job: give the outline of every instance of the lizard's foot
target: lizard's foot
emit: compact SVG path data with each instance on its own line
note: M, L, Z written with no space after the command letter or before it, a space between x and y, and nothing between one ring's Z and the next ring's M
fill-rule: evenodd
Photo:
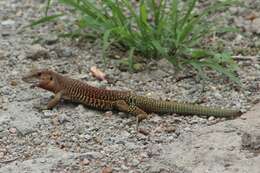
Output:
M51 109L47 107L49 106L44 105L46 106L39 104L34 104L33 107L40 111L46 110L50 110Z
M149 114L138 114L136 117L136 129L138 133L139 129L139 125L142 120L147 119L148 115Z

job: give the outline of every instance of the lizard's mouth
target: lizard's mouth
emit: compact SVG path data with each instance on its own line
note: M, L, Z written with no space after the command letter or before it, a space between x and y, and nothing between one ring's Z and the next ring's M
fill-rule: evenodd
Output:
M25 76L25 77L22 78L23 81L32 85L29 87L33 88L38 86L39 85L39 81L37 79L30 77Z

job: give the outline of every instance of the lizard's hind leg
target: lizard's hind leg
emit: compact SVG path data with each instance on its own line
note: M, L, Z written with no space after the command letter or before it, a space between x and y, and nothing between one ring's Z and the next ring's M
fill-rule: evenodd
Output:
M115 102L115 108L120 111L129 113L135 116L136 116L136 122L137 120L136 126L137 124L137 130L139 125L139 124L142 120L147 118L148 116L148 114L144 111L138 107L134 105L133 104L129 105L123 100L119 100Z

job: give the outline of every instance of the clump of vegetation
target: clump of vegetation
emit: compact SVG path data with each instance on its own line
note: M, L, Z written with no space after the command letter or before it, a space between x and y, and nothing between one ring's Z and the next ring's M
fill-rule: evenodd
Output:
M165 58L181 70L185 66L191 67L198 71L201 75L205 74L204 70L210 68L227 76L234 81L238 81L234 74L237 66L228 53L220 53L213 51L215 49L202 47L202 40L214 32L218 32L215 26L207 20L207 17L218 10L222 10L234 3L234 1L228 0L219 1L200 11L196 8L197 0L189 0L185 1L173 0L142 0L132 3L128 0L102 0L98 1L88 0L59 0L59 2L73 8L72 14L77 18L75 25L79 28L71 35L83 35L87 27L89 32L101 38L104 56L110 46L114 45L122 47L130 52L130 58L135 54L139 54L143 57L156 59ZM33 22L31 26L46 22L52 21L65 14L56 14L51 16L47 16L47 12L51 5L51 0L48 0L46 11L46 16L37 21ZM130 59L129 63L134 62Z

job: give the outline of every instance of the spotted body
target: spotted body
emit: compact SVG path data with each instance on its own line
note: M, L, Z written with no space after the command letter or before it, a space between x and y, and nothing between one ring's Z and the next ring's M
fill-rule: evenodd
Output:
M50 91L54 93L55 97L49 102L47 108L52 108L57 105L60 99L70 100L74 102L80 103L93 108L101 110L116 110L130 113L138 117L138 121L139 121L147 117L147 113L175 113L185 115L211 116L222 117L231 117L240 116L240 110L225 109L209 107L193 104L184 103L180 103L173 101L163 101L150 98L142 96L136 95L128 91L122 91L102 89L91 86L84 82L66 77L55 72L50 70L34 70L28 75L23 78L24 81L35 84L33 85Z

